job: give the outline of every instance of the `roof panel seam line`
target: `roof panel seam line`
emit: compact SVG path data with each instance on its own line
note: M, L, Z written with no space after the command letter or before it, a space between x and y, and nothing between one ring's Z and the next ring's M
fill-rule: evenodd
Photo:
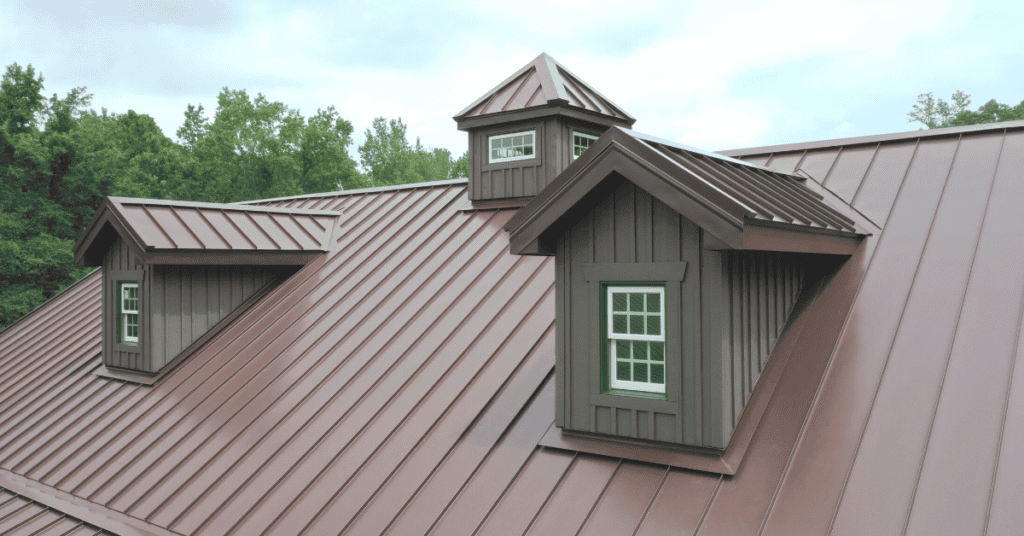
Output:
M243 214L256 227L257 231L263 234L270 242L274 244L277 250L283 250L283 248L279 242L273 239L267 231L262 228L259 224L252 216L249 212L243 212ZM272 220L274 219L272 218L267 217Z
M535 447L529 454L492 504L469 536L477 536L490 518L499 504L501 504L509 491L519 479L524 471L534 459L539 451L539 449Z
M601 502L622 466L624 460L619 458L616 466L612 473L603 487L601 491L594 501L580 525L574 534L574 536L580 536L580 535L593 515L597 507Z
M708 499L701 515L693 531L692 536L696 536L701 530L708 514L709 513L724 480L724 475L718 475L718 481L714 489Z
M1013 350L1011 354L1011 364L1006 385L1006 396L1004 401L997 444L987 502L985 518L983 524L982 536L987 535L991 515L991 511L995 490L1006 422L1006 416L1008 412L1013 385L1013 378L1017 363L1017 356L1019 351L1022 321L1024 321L1024 300L1022 300L1018 316L1017 335Z
M501 109L502 112L507 111L509 107L516 98L522 91L526 84L529 79L528 75L527 77L523 77L521 81ZM494 94L497 95L497 93Z
M208 224L213 231L224 243L230 247L230 243L217 229L215 225L206 218L202 211L195 207L195 211L204 222Z
M651 496L645 509L637 522L635 527L630 536L636 536L647 516L657 497L668 478L671 472L671 466L666 466L665 472L659 484Z
M565 74L560 72L560 75L565 83L575 89L578 96L577 98L583 102L590 105L597 111L603 113L607 113L602 107L587 96L585 91L569 77L565 76Z
M859 457L860 450L873 408L876 402L882 379L885 375L894 345L900 329L906 309L906 303L916 281L924 254L924 247L923 245L910 283L901 313L892 336L886 358L869 407L867 416L857 440L857 448L846 472L842 486L828 526L826 534L830 535L834 529L835 523L848 486L853 469ZM898 203L920 144L916 144L910 158L899 187L893 201L893 207ZM936 202L936 207L932 214L932 222L929 226L929 236L934 226L934 219L937 213L940 202ZM838 339L837 343L843 340L849 320L849 316ZM886 233L882 232L879 237L876 250L882 245L885 240ZM865 280L874 265L874 255L865 272ZM831 362L825 372L826 378L831 367ZM952 160L947 175L947 180L952 168ZM850 311L857 305L855 301ZM815 399L820 396L816 392ZM801 436L798 440L802 439L802 431Z
M1010 368L1006 385L1005 396L999 430L986 509L982 530L982 536L987 535L998 472L1006 421L1012 390L1014 373L1016 368L1018 351L1019 351L1022 320L1024 320L1024 299L1022 299L1018 316L1018 320L1014 347L1010 355L1011 359ZM998 176L1002 153L1008 132L1004 129L1000 149L993 180L993 191L995 181Z
M272 223L278 229L283 233L286 238L290 240L296 244L300 250L303 249L302 245L296 240L292 237L290 232L286 229L278 222L276 218L268 214L268 218ZM283 250L285 248L281 247L279 249Z
M848 205L853 206L856 202L863 187L867 177L873 168L878 155L881 150L881 143L877 143L874 151L868 165L860 179L856 190ZM914 151L916 154L916 150L920 143L920 138L918 138L915 143L915 147Z
M852 311L857 305L857 300L855 299L848 312L842 328L830 355L828 364L817 387L810 407L807 414L804 419L783 473L779 483L773 496L759 531L759 536L763 533L770 518L773 507L781 491L785 484L786 476L793 461L794 454L799 450L806 432L806 428L821 395L822 387L829 376L833 365L833 359L838 348L843 341L849 326ZM860 444L863 440L864 431L867 426L867 420L861 431L860 437L858 439L858 448L847 470L847 475L844 483L830 522L827 534L831 534L845 491L852 469L856 462ZM860 290L875 264L876 255L872 253L872 256L861 280L858 284L857 295L859 297ZM904 180L901 182L894 201L894 205L898 201L906 181L906 177L911 167L908 163L908 167L904 175ZM897 324L897 328L890 343L890 353L899 329L906 306L906 302L904 302L904 309ZM921 257L919 257L917 267L915 268L914 277L911 283L911 290L920 268L921 260L924 256L924 248L922 248ZM932 217L932 222L929 227L929 237L934 224L934 219L942 200L935 205L936 207ZM871 406L872 408L876 397L881 380L880 376L879 383L876 387ZM879 241L875 248L876 251L882 244L885 235L883 234L879 237ZM947 183L955 158L954 157L947 172ZM915 153L911 158L911 164L916 154L916 147ZM870 413L871 409L869 407L869 413L868 420L870 420ZM887 355L886 362L886 367L889 359ZM945 191L945 182L943 188ZM927 244L927 236L925 241Z
M555 493L560 487L567 477L579 458L579 452L574 452L570 461L552 488L547 494L541 504L531 518L529 522L522 532L521 536L526 536L535 524L546 507L550 502ZM544 446L537 447L542 451L547 451ZM548 428L549 432L554 425L554 421Z
M207 519L203 521L202 525L200 525L200 528L206 524L206 523L220 512L222 508L218 508L216 511L209 515ZM315 324L313 324L305 330L298 336L300 337L302 336L315 326ZM489 244L498 236L497 232L493 237L486 242L482 248ZM485 266L485 270L491 266L496 262L497 262L498 258L496 258L490 262L486 268ZM269 457L260 467L261 472L262 468L266 466L270 461ZM450 279L448 284L442 286L442 289L447 287L449 283L450 285L450 281L454 281L455 279L454 274L453 277ZM337 347L337 343L327 352L329 353L333 351ZM319 382L318 386L323 384L324 381L330 377L330 375L320 382ZM286 442L283 446L278 449L279 452L281 448L283 448L289 444L290 444L290 440L289 442ZM414 318L409 319L409 322L413 321L416 318L418 318L418 315L414 315ZM483 274L478 274L474 281L478 280L482 275ZM341 267L345 266L344 262L343 264L339 266L336 270L341 268ZM237 495L237 489L236 492L232 494L232 498ZM246 484L251 480L251 476L250 479L246 479ZM262 502L263 498L262 496L258 502ZM458 271L457 271L455 275L456 275L462 271L460 270ZM315 390L317 386L314 386L314 390ZM464 293L459 295L461 296L465 294ZM399 333L402 331L400 328ZM307 399L308 397L310 395L307 395ZM241 523L241 520L238 522ZM364 259L364 263L366 262ZM469 219L466 220L469 221ZM362 266L362 264L359 265ZM341 388L344 389L344 388L345 387ZM290 391L290 390L291 389L287 390ZM306 398L302 399L305 400L305 399ZM446 311L448 310L447 308ZM275 488L276 490L276 485ZM173 526L173 521L172 524Z
M418 372L424 368L431 359L428 357L402 385L398 387L373 415L347 442L324 466L304 487L300 497L310 488L316 485L341 456L347 452L349 445L363 437L363 433L372 423L376 417L392 403L416 377ZM410 415L406 415L387 436L380 445L378 445L350 476L346 480L332 497L318 510L309 523L313 522L320 517L328 506L333 502L337 495L346 489L349 482L358 476L367 463L377 454L382 447L407 420ZM495 316L480 332L456 360L456 362L460 361L467 351L475 345L489 330L496 323L499 316ZM498 287L505 281L508 274L521 264L522 258L516 260L498 283L488 290L487 294L481 298L481 302L491 296ZM298 496L268 524L268 528L274 528L277 523L291 512L298 500ZM317 444L321 442L340 424L344 417L342 417L325 433L318 439ZM279 479L274 488L291 475L298 463L295 463L287 473ZM440 343L439 349L451 341L455 333L451 332ZM446 312L460 299L468 292L471 287L467 287L459 297L451 303ZM545 264L539 264L532 274L528 281L532 280ZM438 316L427 330L432 330L443 317L443 314ZM302 461L316 448L315 447L303 453ZM522 286L513 295L512 300L522 292ZM380 384L383 379L383 375L374 383L374 387ZM538 302L542 301L544 296L554 287L553 283ZM415 404L413 409L419 408L422 403L422 399ZM408 355L408 350L403 354L403 358ZM495 262L500 260L500 256L495 258ZM435 349L431 357L439 350ZM258 506L254 504L250 511ZM232 531L238 526L237 522ZM526 315L523 321L530 316ZM433 387L428 392L433 392ZM513 333L508 336L512 337Z
M180 247L160 224L158 223L145 204L141 204L140 206L145 214L149 217L152 222L156 227L168 240L176 249ZM129 229L132 227L128 225Z
M924 465L927 459L928 448L933 430L938 408L941 403L948 368L959 331L964 300L971 287L971 281L973 277L973 268L977 258L977 252L980 245L980 238L987 219L987 209L991 199L995 181L993 177L982 213L986 215L979 226L975 240L974 250L972 253L971 264L968 270L968 279L960 299L960 305L957 310L955 328L947 352L946 359L939 384L939 392L934 404L928 426L928 430L909 503L904 521L902 533L905 535L908 530ZM956 161L963 138L962 133L958 138L956 151L951 161L949 173L940 198L940 204L945 195L949 176ZM929 227L929 235L924 246L926 250L933 228ZM1000 154L1003 149L1000 145ZM1002 142L1006 142L1004 136Z
M302 332L299 336L300 337L304 336L305 334L309 332L310 329L312 329L312 325L310 328L308 328ZM209 489L213 489L211 485L204 493L200 495L200 497L205 495L209 490ZM178 521L178 518L174 518L176 519L170 524L172 525ZM261 411L261 415L267 411L265 409L262 413ZM322 384L324 380L322 380L318 385ZM289 389L285 391L290 393L290 389ZM204 467L210 463L209 461L208 463L204 465ZM237 464L232 464L232 469L235 465ZM219 478L217 482L221 482ZM273 342L272 340L270 344L274 343ZM273 428L276 429L276 426ZM265 386L264 391L266 388ZM195 499L198 500L199 498ZM305 400L305 399L306 398L302 399ZM191 480L192 479L188 480L191 481ZM268 386L270 385L269 383ZM282 396L284 396L283 394ZM250 448L249 450L251 450ZM232 496L234 496L233 494ZM333 351L333 348L332 349ZM262 372L262 369L261 370ZM262 393L262 390L261 391ZM248 454L248 451L247 452ZM162 509L162 506L161 507Z
M751 208L734 197L717 187L682 165L674 159L666 158L665 159L700 181L749 212L756 214L756 210ZM650 150L660 153L657 148L653 147L648 141L641 138L636 138L646 145ZM638 156L634 157L641 161L645 161ZM627 152L624 148L623 152Z
M199 237L181 217L178 213L178 210L174 207L169 207L170 211L173 216L185 229L199 244L202 249L209 249L206 245Z
M245 232L234 222L224 209L219 209L219 211L229 223L239 234L245 241L249 243L253 250L257 250L259 249L253 240L249 238Z
M837 165L845 147L840 147L835 156L828 170L825 175L819 183L824 189L825 183L828 182L831 177L832 172L834 171ZM815 179L816 183L818 181ZM872 158L874 158L874 154Z

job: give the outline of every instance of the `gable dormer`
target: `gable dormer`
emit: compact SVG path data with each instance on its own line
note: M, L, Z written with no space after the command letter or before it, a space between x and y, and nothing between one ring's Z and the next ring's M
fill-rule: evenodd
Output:
M248 306L304 264L324 253L339 212L271 208L229 204L195 203L111 197L106 199L74 248L76 266L99 266L103 268L102 357L105 375L146 384L169 365L186 356Z
M562 435L544 444L621 456L613 445L634 441L633 453L667 450L647 460L731 474L736 466L723 455L773 350L798 304L802 289L855 250L864 236L855 223L802 184L802 178L614 127L507 223L512 254L554 255L556 268L557 365L556 423Z
M631 116L546 54L542 54L455 116L459 129L469 133L469 198L476 205L522 205L539 192L611 126L630 128L635 121Z

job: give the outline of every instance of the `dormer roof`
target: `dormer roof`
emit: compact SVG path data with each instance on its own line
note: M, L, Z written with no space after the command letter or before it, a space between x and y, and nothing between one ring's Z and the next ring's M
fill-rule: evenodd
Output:
M340 212L319 210L273 208L247 205L172 201L114 197L109 197L103 203L73 249L76 266L98 266L102 264L102 257L116 236L120 235L143 264L256 264L263 265L284 264L301 265L327 250L328 242Z
M627 178L719 239L718 249L748 249L813 253L850 254L866 233L838 208L826 202L823 196L803 185L804 178L621 128L612 127L505 226L510 233L510 250L518 254L551 254L557 230L572 222L579 211L589 208L593 194L605 191L607 186Z
M559 111L582 114L586 119L605 124L615 124L629 127L636 121L633 117L545 53L539 56L454 116L461 130L492 123L487 119L507 120L509 115L529 111L534 112L531 117L554 114Z

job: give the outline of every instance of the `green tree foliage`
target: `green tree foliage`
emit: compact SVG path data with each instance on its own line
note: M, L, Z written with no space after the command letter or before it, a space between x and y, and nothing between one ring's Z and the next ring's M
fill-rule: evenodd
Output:
M299 113L280 102L272 102L260 93L253 99L243 90L232 90L225 87L218 97L218 105L212 122L205 117L203 107L190 105L185 113L185 121L177 133L188 156L189 176L183 178L183 189L168 193L180 199L226 202L331 191L363 186L363 181L346 149L351 145L353 128L350 122L341 118L333 106L319 111L307 121Z
M73 245L106 196L118 196L226 202L358 188L371 185L397 184L466 176L466 156L453 160L449 151L408 144L403 122L376 119L365 145L359 148L368 176L360 173L348 150L352 145L353 126L332 107L317 110L309 119L280 102L272 102L259 93L254 99L243 90L222 89L212 119L207 117L203 106L188 105L178 132L179 144L165 136L152 117L130 110L124 115L89 109L91 97L83 87L73 89L63 97L44 97L44 78L29 65L24 68L15 63L7 67L0 81L0 330L91 270L73 267Z
M407 141L407 127L400 118L389 120L383 117L378 117L373 120L371 128L365 131L366 141L358 147L361 163L372 186L379 186L443 180L468 176L468 160L466 152L456 160L452 158L450 151L442 148L430 148L423 146L418 137L414 146Z
M1024 119L1024 101L1013 107L999 103L993 99L989 101L974 111L968 109L971 103L970 96L959 90L951 96L951 102L947 102L941 99L936 99L932 93L918 95L918 102L908 114L908 122L921 122L929 128L938 128L991 123Z

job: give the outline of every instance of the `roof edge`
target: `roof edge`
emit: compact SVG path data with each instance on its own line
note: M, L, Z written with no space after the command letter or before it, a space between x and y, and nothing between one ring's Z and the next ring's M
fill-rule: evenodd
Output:
M1015 120L996 123L920 130L837 139L774 145L716 151L719 156L733 157L816 149L820 149L845 146L946 136L967 133L1024 128L1024 120Z
M334 197L391 191L420 189L461 184L468 184L468 178L451 179L375 187L310 194L305 194L239 202L234 204L246 205L273 202Z

